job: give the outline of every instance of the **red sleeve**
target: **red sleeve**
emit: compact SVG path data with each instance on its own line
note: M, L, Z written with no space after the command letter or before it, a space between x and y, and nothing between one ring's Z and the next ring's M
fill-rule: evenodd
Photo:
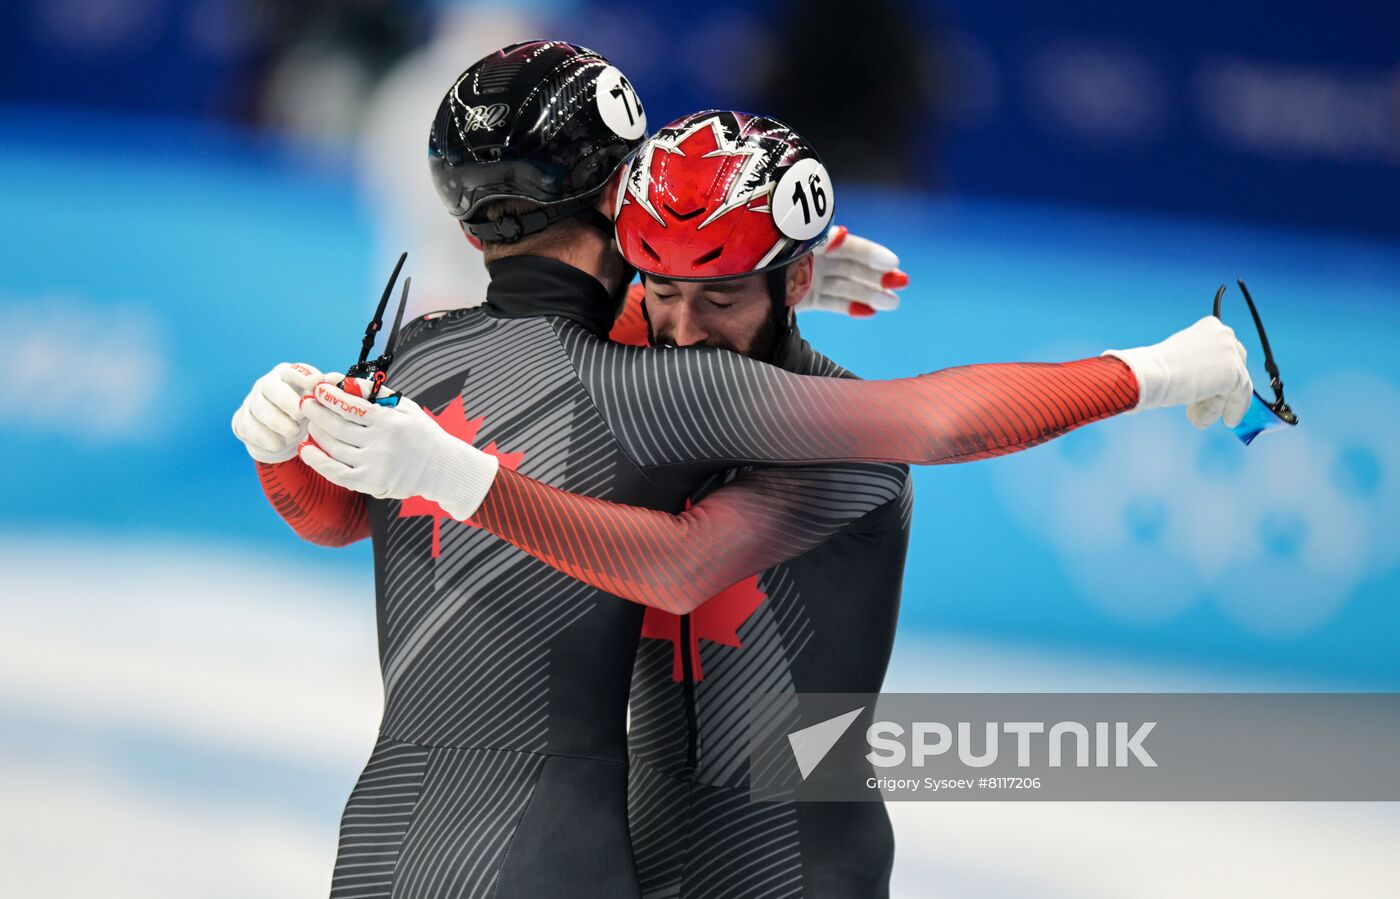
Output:
M831 535L814 524L811 485L797 486L816 469L763 469L743 476L680 515L616 504L557 490L502 468L473 522L574 578L628 599L679 613L694 607L730 584L793 557ZM837 389L812 400L812 419L842 420L856 402L869 402L872 384L882 401L901 408L904 423L846 444L841 433L808 433L813 458L831 454L930 464L965 462L1011 453L1049 440L1079 426L1132 408L1137 403L1137 381L1129 368L1115 358L1100 358L1060 364L998 364L954 368L899 382L825 381ZM849 395L850 384L868 391Z
M644 286L638 282L629 288L623 310L616 320L608 337L615 343L632 346L645 347L649 345L649 332L642 305L644 294Z
M844 379L816 379L802 396L792 395L779 411L778 419L790 432L799 433L804 425L812 457L866 459L925 465L974 461L1017 452L1055 438L1085 424L1131 410L1138 403L1138 382L1130 367L1115 357L1100 357L1063 363L1000 363L953 367L916 377L882 382ZM846 427L851 421L875 421L877 426L863 432Z
M367 508L362 495L326 480L296 457L276 464L256 463L259 479L267 498L277 512L301 538L318 545L337 547L347 545L370 536Z

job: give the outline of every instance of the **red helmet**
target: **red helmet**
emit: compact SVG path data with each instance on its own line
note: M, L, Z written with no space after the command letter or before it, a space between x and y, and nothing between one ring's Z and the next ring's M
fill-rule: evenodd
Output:
M800 135L776 120L740 112L708 111L685 116L663 127L643 144L629 170L616 221L618 242L626 261L644 273L676 280L704 280L737 277L780 267L812 251L827 233L833 214L833 195L829 175L815 152Z

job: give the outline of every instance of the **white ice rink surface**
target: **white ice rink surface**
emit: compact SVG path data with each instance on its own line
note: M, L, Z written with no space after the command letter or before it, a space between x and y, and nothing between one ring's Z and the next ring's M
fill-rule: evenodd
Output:
M0 896L51 899L94 897L161 899L316 897L328 892L339 811L373 739L380 703L370 582L364 564L302 566L204 545L45 539L10 534L0 553L0 790ZM899 850L894 883L895 897L1288 897L1397 895L1400 805L1378 803L924 803L892 803ZM1092 661L986 643L910 638L901 641L887 688L893 691L1046 691L1328 689L1327 684L1247 681L1211 673Z

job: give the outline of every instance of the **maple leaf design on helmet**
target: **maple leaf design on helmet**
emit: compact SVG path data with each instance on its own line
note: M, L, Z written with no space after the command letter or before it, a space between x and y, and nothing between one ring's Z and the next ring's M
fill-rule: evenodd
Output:
M830 179L815 152L801 136L777 120L745 113L713 110L685 116L663 127L640 147L620 194L616 226L620 248L630 264L649 275L686 281L739 277L785 265L811 252L825 236L832 214ZM791 216L800 191L802 225L795 228Z
M719 160L712 166L698 166L713 171L711 196L719 200L707 217L694 227L699 230L726 213L758 199L766 198L775 184L771 174L779 160L790 148L785 142L759 132L737 139L741 130L731 114L727 121L717 113L683 120L684 127L666 127L646 143L639 154L639 161L628 180L628 196L665 228L666 223L653 204L651 194L653 169L666 161L654 158L658 152L677 156ZM756 212L769 212L765 205L752 210Z
M438 414L426 408L422 410L450 435L467 443L473 443L484 421L484 416L467 420L463 401L460 394ZM438 558L440 554L440 530L443 519L453 519L439 504L419 496L405 498L401 504L398 518L431 517L433 521L431 557ZM493 441L481 450L497 458L501 467L514 471L518 469L525 456L524 452L514 453L503 452ZM463 523L474 528L478 526L468 521Z

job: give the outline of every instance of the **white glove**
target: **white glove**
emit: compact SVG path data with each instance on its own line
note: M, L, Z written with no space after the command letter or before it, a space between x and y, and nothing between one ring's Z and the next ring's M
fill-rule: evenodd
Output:
M232 418L232 429L252 457L259 462L274 463L285 461L297 455L297 447L306 437L306 421L299 409L301 397L310 393L314 385L328 378L313 367L302 363L281 363L257 381Z
M899 299L894 291L908 285L908 276L898 269L899 258L883 245L849 233L845 227L837 226L824 247L814 255L813 281L807 295L795 308L799 311L819 310L859 317L873 316L878 311L892 311L898 307Z
M1188 417L1197 428L1205 428L1223 416L1226 425L1232 427L1240 422L1250 402L1253 387L1246 366L1246 351L1231 329L1214 316L1208 316L1152 346L1122 350L1107 350L1103 355L1117 357L1131 368L1139 384L1139 403L1133 411L1186 404Z
M302 445L300 459L328 480L352 490L382 499L401 499L418 496L436 503L457 520L470 519L485 498L495 478L499 464L498 459L449 434L415 402L401 395L396 407L383 407L324 382L317 384L303 406L313 443ZM361 393L369 393L370 381L357 378Z

